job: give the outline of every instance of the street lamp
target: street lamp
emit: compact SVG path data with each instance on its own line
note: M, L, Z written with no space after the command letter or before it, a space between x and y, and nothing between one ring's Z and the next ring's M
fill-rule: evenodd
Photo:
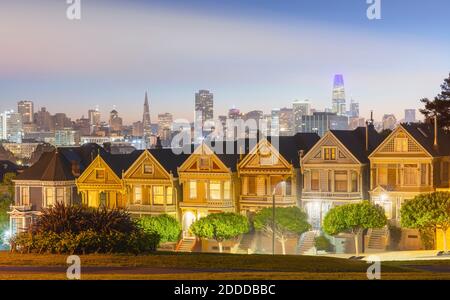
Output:
M283 181L279 182L274 188L272 192L272 255L275 255L275 194L277 189L280 184L285 184L285 183L284 179ZM283 195L283 190L282 192L282 197Z

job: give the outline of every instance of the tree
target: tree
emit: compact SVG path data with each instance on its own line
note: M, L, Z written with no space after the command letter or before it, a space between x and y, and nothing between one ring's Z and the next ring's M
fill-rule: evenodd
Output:
M427 229L433 229L435 233L438 228L442 229L443 235L444 251L447 252L447 240L446 236L450 226L450 192L435 192L430 194L422 194L418 195L411 200L406 201L401 208L401 223L403 227L417 229L423 231Z
M296 235L300 235L306 231L310 230L311 226L307 221L307 214L297 207L275 207L275 222L273 222L273 208L264 208L257 213L254 218L254 226L256 230L260 230L264 232L268 235L273 235L275 232L275 238L281 243L283 256L286 254L286 243L289 237Z
M178 242L181 232L181 225L177 219L166 214L162 215L149 217L143 217L139 220L139 224L145 232L150 233L158 234L160 238L160 243L171 242Z
M240 235L249 232L249 224L248 219L244 216L239 214L233 213L217 213L215 214L211 214L198 220L191 225L190 229L196 236L201 238L212 239L218 242L219 252L223 253L223 249L222 245L223 241L238 237Z
M8 188L8 192L11 198L14 199L14 184L13 180L15 179L17 175L16 174L12 172L7 172L9 173L5 173L3 177L3 181L2 184Z
M368 201L362 201L364 202L343 205L330 209L330 210L325 217L323 223L323 228L324 232L330 235L336 235L340 233L347 232L352 234L354 238L356 254L358 257L359 253L359 248L358 237L365 229L374 228L383 228L387 223L387 219L384 211L381 206L372 204Z
M442 91L432 101L427 98L421 99L420 101L425 104L425 108L419 110L425 117L428 123L431 123L435 115L438 118L440 127L446 130L450 130L450 73L448 78L444 79L444 82L441 86Z

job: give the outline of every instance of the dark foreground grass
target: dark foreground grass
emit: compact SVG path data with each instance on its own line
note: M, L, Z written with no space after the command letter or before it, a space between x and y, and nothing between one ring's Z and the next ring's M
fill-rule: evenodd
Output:
M123 267L142 267L165 268L188 269L198 269L204 271L215 270L261 271L282 272L327 273L361 273L365 274L368 266L367 262L337 258L312 256L252 255L215 254L197 253L154 253L156 254L135 256L129 255L84 255L80 256L82 266ZM66 260L68 255L30 254L21 254L5 252L0 252L0 266L67 266ZM410 271L403 266L389 265L383 266L383 272L401 273Z

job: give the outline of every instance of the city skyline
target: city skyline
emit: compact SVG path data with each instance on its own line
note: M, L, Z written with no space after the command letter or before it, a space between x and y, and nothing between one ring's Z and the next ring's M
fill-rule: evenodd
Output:
M316 108L322 110L331 102L332 77L336 74L345 74L347 101L354 99L360 103L361 116L368 118L373 109L378 120L386 113L385 108L388 103L390 111L400 118L406 108L420 108L420 98L435 96L439 91L439 84L448 72L450 42L442 38L442 25L437 20L450 4L441 0L439 6L412 3L408 1L383 2L383 20L369 21L366 17L367 3L355 0L338 4L327 1L286 1L281 4L274 1L265 1L256 7L252 0L244 3L234 1L218 4L195 0L189 8L180 1L99 1L95 3L83 2L82 20L75 22L65 19L66 4L46 1L24 5L25 0L1 5L0 18L9 31L1 34L5 44L0 62L0 111L15 108L18 101L31 99L35 104L35 111L44 106L53 113L67 111L72 119L79 118L98 105L104 117L115 107L127 125L142 118L142 93L148 90L151 107L151 119L156 120L159 113L170 112L177 118L193 119L194 92L205 88L215 94L215 115L225 114L233 105L244 111L259 109L267 113L276 107L289 107L293 100L310 99ZM434 14L436 18L420 26L412 22L423 14ZM128 39L125 48L113 41L115 36ZM411 88L405 89L405 79ZM16 22L19 15L23 23ZM118 19L121 26L114 24ZM33 47L26 46L32 41ZM202 43L206 38L210 43Z

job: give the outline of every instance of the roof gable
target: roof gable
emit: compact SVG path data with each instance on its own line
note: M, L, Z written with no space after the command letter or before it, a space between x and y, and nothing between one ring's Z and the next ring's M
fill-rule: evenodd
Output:
M178 173L191 172L198 172L205 173L203 172L224 173L230 173L231 171L218 156L204 143L201 143L195 150L178 169Z
M125 179L170 179L170 175L158 161L153 156L148 150L144 150L141 154L133 163L124 174L123 177Z

